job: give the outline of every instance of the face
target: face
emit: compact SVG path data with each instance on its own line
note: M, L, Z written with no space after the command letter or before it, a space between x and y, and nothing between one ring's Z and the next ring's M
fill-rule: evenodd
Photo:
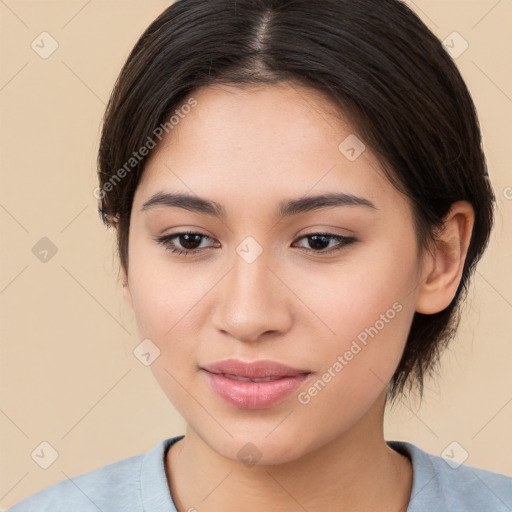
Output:
M240 448L250 441L259 449L262 464L293 460L332 441L350 430L375 407L398 365L414 313L420 262L410 204L384 177L378 161L369 148L363 149L350 125L322 93L301 87L282 84L248 88L222 87L200 89L193 94L196 103L152 152L134 198L129 236L129 271L125 297L135 313L140 339L157 355L150 367L163 390L194 432L214 451L234 461ZM293 368L285 370L262 365L261 373L253 373L242 364L266 360ZM211 366L228 359L241 361L242 365ZM178 199L161 194L184 194L194 200Z

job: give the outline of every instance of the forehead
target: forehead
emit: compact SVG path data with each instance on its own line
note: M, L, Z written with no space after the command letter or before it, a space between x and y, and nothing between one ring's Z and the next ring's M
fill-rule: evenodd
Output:
M243 196L248 202L252 197L257 205L265 197L299 196L309 192L344 191L355 194L363 194L371 200L384 187L392 193L390 184L384 177L378 160L357 134L337 105L320 91L290 83L244 87L224 85L199 89L191 95L196 105L180 116L179 122L166 134L150 155L136 194L140 201L161 190L185 191L219 198L220 202Z

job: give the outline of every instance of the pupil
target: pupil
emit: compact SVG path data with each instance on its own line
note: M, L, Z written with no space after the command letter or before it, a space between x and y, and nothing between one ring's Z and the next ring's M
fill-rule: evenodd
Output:
M321 235L314 235L310 237L311 241L310 242L310 246L314 249L325 249L329 244L329 238L325 236ZM321 242L318 241L321 240Z
M193 245L195 244L200 245L201 239L201 235L193 234L183 234L185 235L180 235L180 244L186 249L192 249L198 248ZM193 246L187 246L187 244L191 244ZM195 238L195 241L190 239ZM183 243L183 240L185 240L185 243Z

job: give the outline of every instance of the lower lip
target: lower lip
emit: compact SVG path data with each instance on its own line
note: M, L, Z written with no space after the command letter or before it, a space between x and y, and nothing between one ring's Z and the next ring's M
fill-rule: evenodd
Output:
M249 381L242 381L231 379L222 375L205 371L207 377L210 385L215 392L229 403L239 408L248 409L261 409L270 407L276 404L300 387L310 374L300 374L295 376L285 377L272 381L255 382Z

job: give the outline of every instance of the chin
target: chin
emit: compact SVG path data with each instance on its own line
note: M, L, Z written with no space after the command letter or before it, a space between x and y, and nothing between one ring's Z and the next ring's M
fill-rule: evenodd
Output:
M323 444L318 438L310 442L299 432L292 432L288 429L283 429L279 433L270 429L254 428L241 433L231 432L233 436L225 435L211 435L211 429L204 434L198 433L202 440L214 451L219 455L227 459L242 463L248 467L283 464L297 460L315 448L315 444Z

